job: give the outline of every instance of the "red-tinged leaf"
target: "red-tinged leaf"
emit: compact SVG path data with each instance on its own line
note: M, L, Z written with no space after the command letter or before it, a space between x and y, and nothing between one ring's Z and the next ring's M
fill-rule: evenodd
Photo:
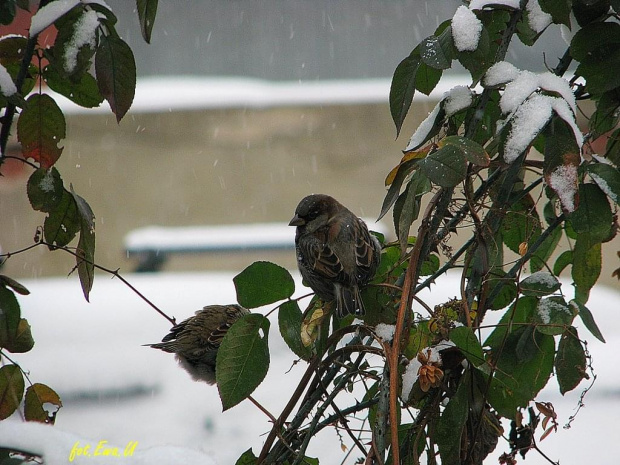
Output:
M14 365L6 365L0 368L0 420L4 420L13 414L20 404L23 396L25 384L22 373L18 366Z
M54 423L55 415L58 409L62 407L62 403L57 393L45 384L35 383L26 390L24 409L25 417L26 421L35 421L45 423ZM44 407L44 404L50 404L54 405L58 408L52 412L48 412Z
M34 94L26 100L26 106L20 115L17 124L17 133L18 139L22 145L22 153L25 158L32 158L43 167L47 169L54 165L62 153L63 148L58 147L60 140L66 137L66 125L63 113L53 99L48 94Z
M411 160L418 159L422 159L426 157L432 146L428 146L425 148L420 150L414 151L409 151L405 153L400 162L397 166L392 169L386 178L385 183L385 187L389 186L393 183L397 173L403 164Z
M130 108L134 98L136 83L136 69L134 57L130 47L119 37L112 35L108 36L102 36L96 53L95 68L97 81L101 95L108 101L118 123Z
M147 43L150 43L151 39L151 34L157 12L158 0L136 0L138 14L142 36Z

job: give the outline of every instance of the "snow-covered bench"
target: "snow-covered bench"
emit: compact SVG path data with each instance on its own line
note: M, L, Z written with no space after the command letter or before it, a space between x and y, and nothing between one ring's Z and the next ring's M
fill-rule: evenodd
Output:
M248 224L201 226L170 227L150 226L133 230L126 235L124 241L125 250L128 256L138 258L139 263L136 271L157 271L162 267L168 256L175 254L218 253L271 250L294 250L295 228L289 226L285 223L255 223ZM384 233L386 228L380 223L376 223L371 219L365 219L370 229Z

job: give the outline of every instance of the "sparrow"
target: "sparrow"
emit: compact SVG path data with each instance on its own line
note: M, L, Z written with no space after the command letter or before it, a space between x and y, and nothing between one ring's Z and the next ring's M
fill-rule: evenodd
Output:
M297 226L295 241L298 267L304 280L312 289L318 297L327 302L335 301L339 318L349 314L364 315L365 311L359 288L367 284L373 277L380 261L381 247L379 241L369 233L367 226L362 220L332 197L321 194L315 194L302 198L288 226Z
M249 313L247 309L235 304L228 305L209 305L198 311L191 317L172 327L169 333L158 343L145 345L170 353L174 353L181 366L197 381L205 381L212 386L216 381L215 373L217 352L223 338L230 327L241 317Z

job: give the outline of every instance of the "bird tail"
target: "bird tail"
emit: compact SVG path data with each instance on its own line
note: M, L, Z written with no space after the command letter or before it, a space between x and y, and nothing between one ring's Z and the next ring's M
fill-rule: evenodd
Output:
M335 292L336 296L338 316L342 318L349 314L359 316L363 316L365 313L365 308L361 296L360 289L356 286L347 287L339 285Z

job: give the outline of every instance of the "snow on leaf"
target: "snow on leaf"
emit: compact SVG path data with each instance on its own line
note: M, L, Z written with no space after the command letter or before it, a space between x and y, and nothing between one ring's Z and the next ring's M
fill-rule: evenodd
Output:
M0 93L6 97L9 97L17 93L17 89L11 77L5 67L0 64Z
M578 191L577 174L577 167L573 165L560 165L548 177L548 184L557 194L564 209L569 213L575 211L575 197Z
M526 150L533 140L545 126L551 118L552 114L552 110L551 97L540 95L534 95L523 103L515 112L511 120L511 130L505 142L504 149L504 158L507 163L511 163L518 158L518 156Z
M409 151L414 150L425 142L428 134L429 134L433 127L438 115L441 108L441 102L439 102L432 111L427 117L418 127L412 136L406 148L405 147L405 152Z
M528 0L526 7L528 13L529 25L536 33L540 33L552 23L552 16L542 10L538 1L539 0Z
M29 33L31 37L38 34L64 15L81 2L78 0L56 0L56 1L49 3L38 10L32 18Z
M93 10L88 10L83 13L76 23L74 28L74 32L70 42L66 46L64 58L65 58L64 68L66 72L70 74L74 71L77 64L77 57L81 48L88 45L89 47L94 48L96 44L96 31L99 26L99 14Z
M487 87L496 87L512 81L517 77L520 70L510 63L505 61L502 61L495 64L488 69L484 77L483 84Z
M473 101L473 95L468 86L460 85L452 88L444 94L444 109L446 113L446 117L449 117L462 110L469 107Z
M477 49L483 25L473 12L465 6L460 6L456 11L452 19L452 35L455 46L459 52L470 51L474 51Z

